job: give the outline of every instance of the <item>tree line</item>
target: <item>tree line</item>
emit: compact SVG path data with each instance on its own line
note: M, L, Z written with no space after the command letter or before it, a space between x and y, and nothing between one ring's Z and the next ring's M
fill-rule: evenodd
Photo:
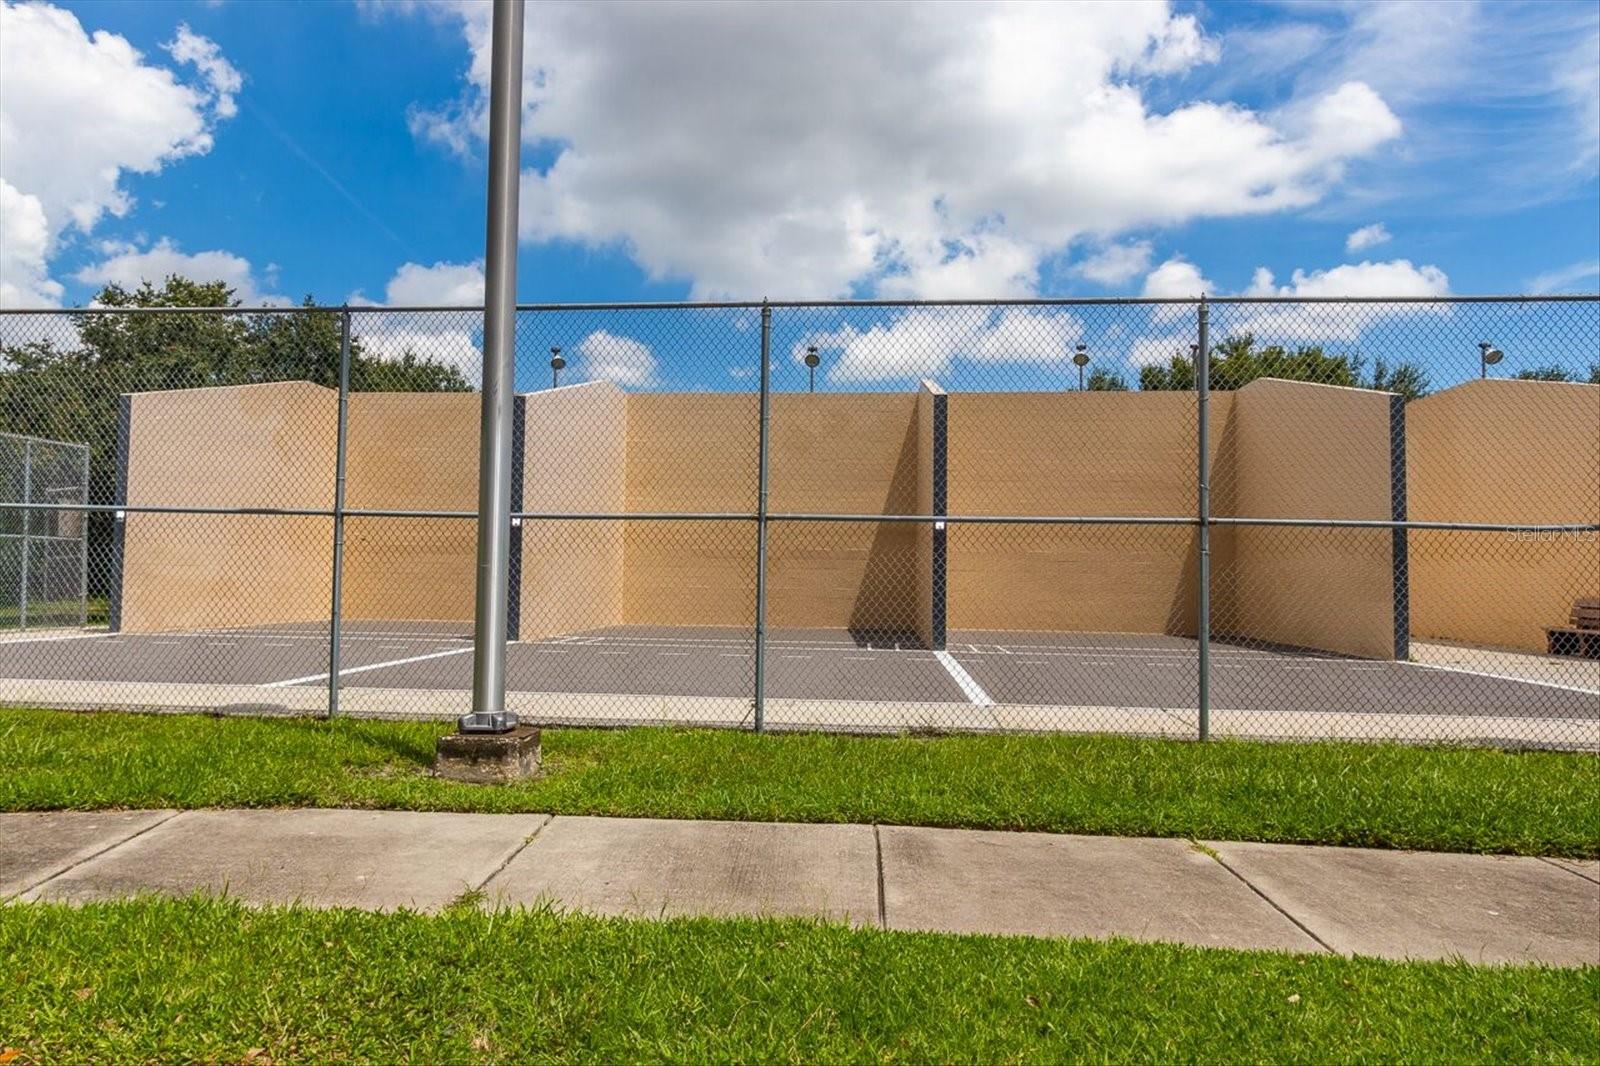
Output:
M1398 394L1410 400L1427 395L1433 386L1425 367L1409 359L1393 363L1378 357L1368 369L1362 356L1330 353L1321 345L1303 345L1289 348L1279 345L1258 345L1252 333L1233 335L1212 347L1208 364L1210 388L1215 391L1234 391L1262 377L1379 390ZM1168 362L1140 367L1135 383L1140 391L1192 391L1196 384L1196 366L1192 355L1177 353ZM1095 368L1085 383L1090 391L1130 391L1129 379L1117 372ZM1513 376L1519 380L1578 381L1580 377L1557 364L1521 370ZM1589 383L1600 384L1600 362L1590 366Z

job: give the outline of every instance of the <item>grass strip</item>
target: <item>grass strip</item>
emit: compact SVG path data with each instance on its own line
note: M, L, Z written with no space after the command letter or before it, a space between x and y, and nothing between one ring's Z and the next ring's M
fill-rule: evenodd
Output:
M0 708L0 810L313 806L786 821L875 823L1594 857L1600 854L1600 761L1591 755L1369 744L1212 742L1055 735L872 737L654 729L545 731L545 778L501 788L463 785L430 777L435 738L449 728L442 723L73 713Z
M294 909L250 910L229 901L195 899L64 906L31 904L0 907L0 956L8 960L0 1003L0 1041L20 1052L13 1063L67 1061L339 1062L678 1061L1440 1061L1591 1062L1600 1056L1600 971L1395 962L1142 944L890 933L794 920L677 920L655 922L456 907L436 916Z

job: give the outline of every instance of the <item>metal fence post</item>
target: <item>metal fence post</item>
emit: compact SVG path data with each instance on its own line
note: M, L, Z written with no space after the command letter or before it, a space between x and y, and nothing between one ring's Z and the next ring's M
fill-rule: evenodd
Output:
M330 718L339 714L342 625L342 569L345 539L345 514L347 441L349 398L350 338L351 317L347 304L341 311L340 355L336 440L336 464L333 509L333 540L330 627L328 712Z
M1197 487L1198 573L1197 620L1198 659L1197 697L1198 713L1198 736L1201 741L1208 740L1210 732L1210 705L1209 682L1210 654L1210 527L1211 523L1209 471L1209 306L1203 294L1198 305L1198 344L1194 362L1198 407L1197 440L1198 483Z
M19 618L19 630L26 630L28 624L29 576L31 565L31 544L30 540L33 511L24 508L22 515L22 534L21 547L22 561L20 577ZM23 457L23 504L31 504L32 468L32 439L25 439Z
M770 372L770 347L771 307L764 300L761 312L759 394L756 598L753 719L755 732L764 731L764 704L766 633L766 586L769 476Z
M88 546L89 512L80 512L79 516L80 568L79 592L80 610L80 626L87 627L88 607ZM82 454L82 474L81 501L87 505L90 501L90 449L85 447Z

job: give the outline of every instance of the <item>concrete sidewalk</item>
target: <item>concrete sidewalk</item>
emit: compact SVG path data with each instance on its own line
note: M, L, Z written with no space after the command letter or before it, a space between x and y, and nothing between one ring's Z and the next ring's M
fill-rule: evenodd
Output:
M1120 937L1208 946L1495 962L1600 965L1600 862L1251 844L858 825L815 825L341 810L205 811L0 814L0 899L84 901L151 893L215 892L252 902L433 910L476 892L486 906L543 903L609 915L803 915L894 929L1049 936Z

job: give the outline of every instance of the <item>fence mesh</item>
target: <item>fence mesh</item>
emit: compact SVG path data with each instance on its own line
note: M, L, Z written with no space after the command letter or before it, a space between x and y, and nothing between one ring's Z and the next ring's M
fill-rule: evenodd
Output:
M878 731L1091 731L1600 747L1600 299L1505 298L1418 301L1282 300L602 305L521 308L517 316L508 706L534 722ZM257 311L117 307L57 313L0 313L0 703L450 717L470 706L482 311L476 309L300 308Z
M73 506L87 503L88 449L83 445L0 432L0 501L24 506L0 511L0 632L87 625L90 615L87 591L87 543L84 511ZM103 620L97 603L96 620Z

